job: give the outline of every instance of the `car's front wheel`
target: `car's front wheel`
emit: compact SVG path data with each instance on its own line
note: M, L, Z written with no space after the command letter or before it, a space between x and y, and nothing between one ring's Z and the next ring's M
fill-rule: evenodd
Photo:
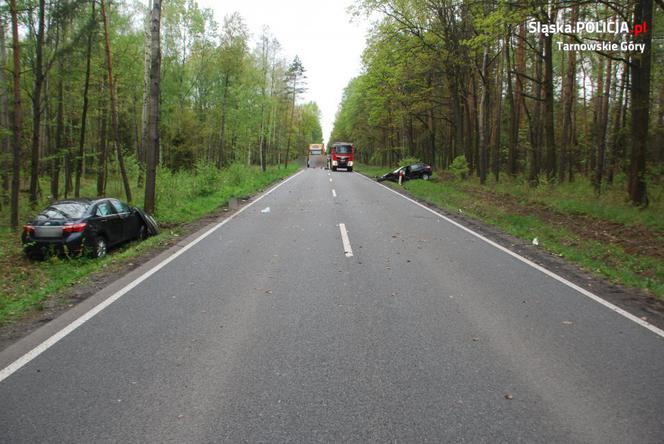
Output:
M146 239L147 239L148 235L147 234L147 229L145 224L141 223L139 228L137 236L137 240L142 241Z
M429 180L430 176L427 174L423 174L422 177L423 180Z

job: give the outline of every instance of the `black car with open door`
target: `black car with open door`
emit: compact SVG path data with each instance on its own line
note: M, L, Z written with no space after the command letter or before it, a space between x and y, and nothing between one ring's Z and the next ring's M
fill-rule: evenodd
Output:
M22 241L26 255L31 258L40 259L51 253L70 255L78 255L86 252L93 257L103 257L109 248L127 241L145 238L158 232L157 224L151 216L140 210L114 198L103 198L95 200L80 199L59 201L51 204L23 227Z
M400 174L401 175L403 181L415 179L419 179L428 180L432 174L432 168L430 165L419 162L406 166L400 167L395 170L377 178L378 181L383 181L388 180L398 182Z

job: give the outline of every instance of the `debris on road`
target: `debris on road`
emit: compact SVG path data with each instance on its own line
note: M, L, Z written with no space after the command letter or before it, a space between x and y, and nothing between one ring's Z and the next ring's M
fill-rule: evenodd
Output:
M537 237L536 237L532 240L532 244L536 246L540 245L539 244L539 241Z
M267 207L261 210L262 215L263 214L267 214L271 212L271 211L270 207Z

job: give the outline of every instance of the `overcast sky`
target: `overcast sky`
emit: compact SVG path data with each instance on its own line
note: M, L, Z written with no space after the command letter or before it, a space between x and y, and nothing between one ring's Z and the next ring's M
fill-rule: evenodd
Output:
M238 11L245 20L252 34L252 43L260 35L263 25L269 26L271 32L281 44L283 56L290 62L295 55L299 56L306 70L308 90L303 100L317 102L322 112L323 137L327 143L333 125L334 119L344 88L350 79L360 73L361 54L365 45L365 37L368 26L365 22L352 21L345 9L353 2L348 0L216 0L199 0L200 5L214 10L216 20L221 24L225 15Z

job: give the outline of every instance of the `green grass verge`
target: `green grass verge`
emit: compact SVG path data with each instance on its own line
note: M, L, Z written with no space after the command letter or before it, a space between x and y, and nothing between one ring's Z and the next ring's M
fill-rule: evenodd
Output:
M6 228L0 229L0 271L3 277L0 287L0 325L16 320L29 311L43 309L43 304L46 299L75 284L84 283L91 274L98 271L114 271L131 262L134 258L151 249L168 244L173 238L182 235L182 225L196 220L216 210L227 203L230 198L252 195L276 181L292 174L299 168L295 164L287 169L272 167L262 174L258 168L234 165L220 172L210 165L200 164L195 172L184 172L172 173L166 169L158 172L158 193L155 215L159 223L165 226L160 234L140 243L136 242L124 246L101 259L78 258L66 259L54 257L42 262L28 261L23 254L18 233L11 232ZM108 187L108 195L122 197L117 178L113 178ZM94 195L94 180L86 180L83 188L83 195ZM142 205L142 194L134 204ZM25 220L29 217L26 210L22 215ZM143 189L135 189L135 193L142 193ZM44 183L41 189L47 189L48 184Z
M549 223L533 213L524 215L507 213L497 200L494 205L490 200L478 200L472 190L480 188L484 191L507 194L517 198L519 203L527 210L529 204L542 204L560 213L574 215L585 215L609 222L630 226L643 226L655 231L664 229L664 215L661 199L651 201L650 207L645 210L632 207L624 201L624 188L616 189L607 188L599 197L595 195L591 185L580 180L575 183L556 186L546 185L533 189L516 180L506 180L499 184L492 184L482 188L475 180L463 181L446 180L442 181L409 181L402 187L416 198L429 202L443 209L454 212L461 210L467 215L499 228L508 233L529 242L537 236L541 248L563 257L589 271L604 277L612 282L635 288L645 289L660 298L664 298L664 263L652 257L630 254L618 245L602 243L592 239L585 239L575 233L574 226L560 226ZM373 178L384 173L390 168L358 165L356 170ZM653 195L661 195L661 190L655 189ZM392 182L385 182L389 186L400 187Z

